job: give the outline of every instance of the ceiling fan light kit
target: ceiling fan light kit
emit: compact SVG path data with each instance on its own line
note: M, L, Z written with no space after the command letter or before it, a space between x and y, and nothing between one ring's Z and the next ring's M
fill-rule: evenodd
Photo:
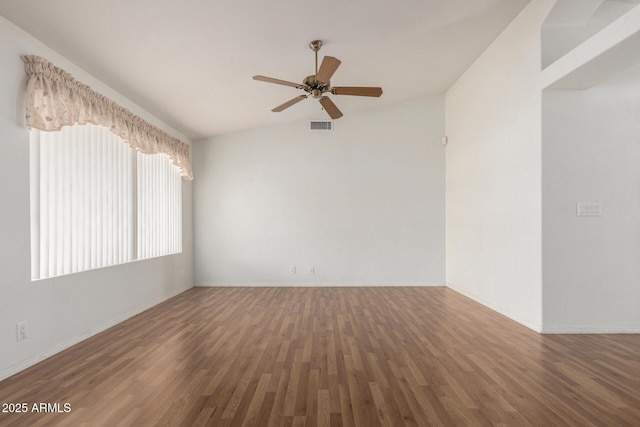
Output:
M280 112L305 99L311 96L319 101L323 108L332 119L338 119L344 115L326 94L377 97L382 96L382 89L379 87L332 87L330 81L331 78L341 63L339 59L326 55L318 69L318 52L323 44L321 40L315 40L309 43L309 47L315 54L315 74L306 77L301 84L259 75L253 76L254 80L283 85L292 87L304 90L307 94L298 96L272 109L273 112Z

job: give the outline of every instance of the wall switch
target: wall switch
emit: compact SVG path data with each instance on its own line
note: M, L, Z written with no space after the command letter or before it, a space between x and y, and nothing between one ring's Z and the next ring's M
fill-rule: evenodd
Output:
M28 336L27 323L27 321L21 321L16 324L17 330L17 341L25 340Z
M310 266L309 269L309 274L311 275L315 274L315 270L314 266Z
M576 211L576 216L588 216L586 217L602 216L602 204L599 202L577 202Z
M296 274L296 266L290 266L289 268L290 274Z

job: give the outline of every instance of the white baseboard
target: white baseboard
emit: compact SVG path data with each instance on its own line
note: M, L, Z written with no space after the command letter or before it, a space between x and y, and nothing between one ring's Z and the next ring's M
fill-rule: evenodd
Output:
M541 325L535 322L531 322L529 319L525 319L517 315L511 311L503 307L497 305L490 301L461 289L458 288L450 283L447 283L446 286L451 289L505 316L541 334L542 330Z
M578 327L574 326L554 326L550 327L542 327L542 334L640 334L640 328L636 327L624 328L615 328L592 326L582 326Z
M445 287L444 283L407 282L199 282L194 285L197 287Z
M84 340L91 337L112 327L153 307L188 290L189 288L185 288L173 292L136 308L116 318L73 338L62 344L50 348L36 355L30 357L18 363L9 366L0 370L0 381L1 381L22 371Z

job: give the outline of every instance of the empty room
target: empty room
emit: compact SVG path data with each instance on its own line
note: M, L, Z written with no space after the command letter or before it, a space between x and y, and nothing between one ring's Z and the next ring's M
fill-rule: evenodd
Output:
M640 0L409 0L404 2L129 0L92 1L0 0L0 165L2 208L0 212L0 426L640 426Z

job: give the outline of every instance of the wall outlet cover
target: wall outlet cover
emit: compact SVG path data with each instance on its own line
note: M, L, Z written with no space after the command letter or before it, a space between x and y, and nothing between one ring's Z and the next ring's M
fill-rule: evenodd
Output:
M28 321L20 321L22 322L17 322L16 326L17 330L17 341L21 341L26 339L28 337L27 322Z

